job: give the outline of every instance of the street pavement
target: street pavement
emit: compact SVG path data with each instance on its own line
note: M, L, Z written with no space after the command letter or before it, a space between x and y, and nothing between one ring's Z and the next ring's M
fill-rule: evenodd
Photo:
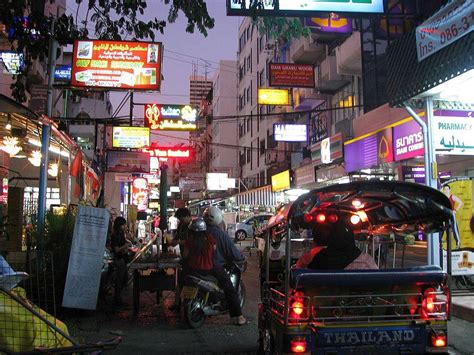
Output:
M244 313L252 322L248 325L241 327L230 324L228 315L208 318L201 329L188 329L180 320L179 314L173 313L168 308L173 304L174 292L164 293L163 303L156 305L156 294L146 292L142 293L140 310L138 315L133 315L131 286L126 293L126 298L129 306L120 310L116 310L109 304L102 304L96 312L81 312L66 315L65 321L72 336L81 343L88 343L109 339L116 336L121 336L124 340L112 353L117 354L205 354L215 353L226 354L255 354L257 350L258 331L257 326L257 302L259 301L258 268L256 252L248 253L250 242L246 241L238 246L247 250L248 269L243 275L246 288L247 298ZM471 342L474 334L474 323L461 319L453 317L448 326L449 353L462 355L474 354L474 347ZM422 262L424 251L418 247L406 249L407 264L417 264ZM467 301L466 309L458 315L474 314L474 307L472 299ZM455 298L453 302L453 311L457 308Z

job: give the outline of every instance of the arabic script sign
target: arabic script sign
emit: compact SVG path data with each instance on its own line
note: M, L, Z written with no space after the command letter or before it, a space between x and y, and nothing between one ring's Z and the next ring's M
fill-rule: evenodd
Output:
M435 148L438 154L463 155L474 155L474 142L473 138L474 134L474 117L471 117L472 112L468 111L459 111L450 113L453 115L444 116L438 115L433 116L433 129Z
M75 87L96 87L114 89L126 89L159 90L161 81L161 43L117 41L81 40L74 43L73 61L72 70L71 85Z
M144 118L145 126L150 128L152 130L158 130L193 131L197 129L197 110L189 105L172 105L150 104L146 104L144 108Z
M457 0L451 2L422 24L416 28L416 41L418 61L421 61L467 34L473 30L474 14L473 16L474 6L473 0Z

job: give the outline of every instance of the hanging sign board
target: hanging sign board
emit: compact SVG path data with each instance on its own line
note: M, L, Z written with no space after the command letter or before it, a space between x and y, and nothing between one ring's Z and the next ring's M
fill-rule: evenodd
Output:
M97 299L99 290L101 274L109 220L110 215L108 210L104 209L85 206L78 206L78 212L76 217L67 274L62 305L64 307L93 310L96 309Z
M132 186L132 204L137 206L137 211L145 211L148 206L148 201L149 189L148 180L142 177L138 177L133 179Z
M314 67L312 64L303 64L281 63L269 63L269 85L273 87L302 87L315 88Z
M161 43L154 43L130 41L75 40L74 44L71 85L77 88L103 88L121 90L160 90L161 76Z
M274 123L273 127L274 135L274 141L295 142L307 142L307 125L303 124L294 124L278 123Z
M279 105L281 106L286 105L290 105L289 92L287 89L276 89L258 88L258 104L263 105Z
M474 142L473 138L474 134L474 117L468 117L469 111L450 111L441 114L448 114L441 116L436 113L433 117L433 134L435 149L438 154L461 155L474 155Z
M472 15L474 10L474 2L471 0L456 0L451 2L436 13L422 24L416 28L416 44L418 60L420 62L436 52L456 41L462 37L473 31L474 16Z
M192 157L193 148L189 147L151 147L144 150L150 153L150 157L154 157L166 159L173 159L184 160L188 159Z
M150 157L149 153L143 152L119 151L108 151L107 156L107 172L140 173L150 173Z
M291 171L287 170L282 172L275 175L271 176L271 188L272 192L277 192L289 189L290 187L290 172Z
M293 0L258 0L259 11L257 9L257 15L278 16L280 17L285 16L293 17L300 16L308 16L320 14L322 12L330 12L359 14L375 14L384 12L384 0ZM251 15L250 8L251 1L245 1L227 0L227 15L232 16L247 16Z
M15 52L0 52L0 59L3 64L3 73L5 74L16 75L20 74L24 67L24 59L23 54Z
M144 120L145 126L150 128L152 130L185 131L193 131L197 129L197 110L189 105L175 105L153 104L146 104L144 108Z
M119 126L113 127L113 131L112 148L142 148L150 145L150 129L146 127L124 127Z
M335 13L330 13L329 15L322 17L313 17L309 18L307 17L303 20L306 27L310 28L312 33L343 34L352 34L352 20L346 17L342 17Z

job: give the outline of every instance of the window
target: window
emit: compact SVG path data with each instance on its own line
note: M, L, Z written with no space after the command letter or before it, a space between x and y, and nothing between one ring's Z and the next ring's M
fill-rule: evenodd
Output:
M252 69L251 66L252 68L251 63L251 56L250 54L247 58L247 63L246 65L248 71L249 69L250 73Z
M253 167L253 142L251 142L250 151L250 168L252 171Z
M249 149L247 149L247 164L250 163L251 159L251 150Z
M251 101L250 96L250 88L251 87L247 88L246 93L246 101L249 102Z
M246 130L247 132L250 131L251 127L250 128L251 124L251 119L249 118L247 118L246 123L246 127L247 125Z
M260 140L260 155L263 155L265 152L265 139L261 139L263 140Z
M249 40L250 38L250 27L251 26L247 27L246 32L246 40Z
M265 69L262 69L262 70L259 75L259 86L261 87L265 86Z

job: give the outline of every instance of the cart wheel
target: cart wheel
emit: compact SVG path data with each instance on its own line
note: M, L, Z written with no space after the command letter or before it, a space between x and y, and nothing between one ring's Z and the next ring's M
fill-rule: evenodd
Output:
M133 274L133 303L134 315L138 314L139 310L140 302L140 297L139 272L138 270L135 270Z

